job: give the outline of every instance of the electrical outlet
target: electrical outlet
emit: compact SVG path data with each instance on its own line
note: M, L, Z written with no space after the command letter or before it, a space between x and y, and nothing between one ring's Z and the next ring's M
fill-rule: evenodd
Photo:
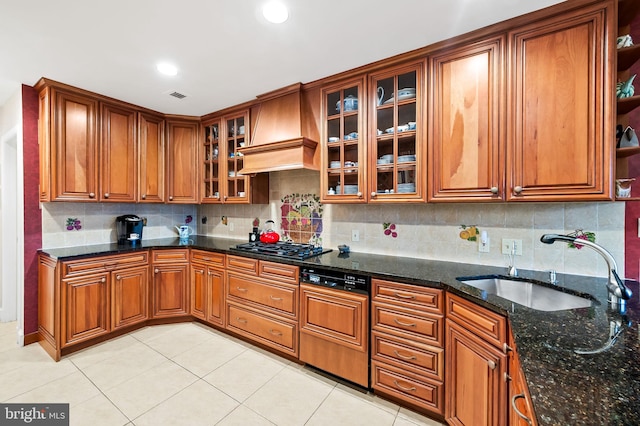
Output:
M478 240L478 251L484 253L489 253L490 251L490 238L488 237L487 236L486 241L483 245L483 242L480 240Z
M235 223L231 222L229 224L229 231L232 232L234 231L234 224Z
M351 240L352 242L356 242L359 241L359 230L355 229L351 231Z
M512 249L515 245L515 255L522 256L522 240L516 239L502 239L502 246L501 250L502 254L510 255L512 253Z

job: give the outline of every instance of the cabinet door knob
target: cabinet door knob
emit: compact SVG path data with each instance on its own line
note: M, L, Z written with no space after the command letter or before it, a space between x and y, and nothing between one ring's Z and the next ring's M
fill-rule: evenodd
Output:
M512 377L506 372L504 372L503 377L504 377L504 381L506 382L510 382L512 379Z
M514 193L519 194L520 194L523 190L522 186L515 186L513 190L514 190Z
M376 192L374 191L371 192L371 196L373 199L376 195Z
M116 279L119 281L123 278L119 275L116 275Z
M492 370L494 370L497 366L497 365L494 361L490 360L488 360L487 363L488 367Z
M503 351L505 354L511 351L513 351L513 350L507 343L503 343Z
M109 198L109 193L108 192L104 194L104 198Z
M173 200L173 196L169 196L169 200L172 201Z
M223 198L225 199L223 200L227 200L228 198L228 197L226 194Z
M106 281L106 278L104 277L102 277L100 281L103 283L107 282Z
M494 186L492 187L491 187L490 191L492 192L490 193L497 194L498 194L498 187Z
M157 267L154 271L155 274L156 272L156 274L160 272L158 268Z
M358 191L357 194L358 198L362 198L363 194L362 192Z
M95 194L96 193L92 192L88 194L89 196L89 198L95 198Z
M141 199L144 199L142 200L146 199L146 194L143 194L141 197Z

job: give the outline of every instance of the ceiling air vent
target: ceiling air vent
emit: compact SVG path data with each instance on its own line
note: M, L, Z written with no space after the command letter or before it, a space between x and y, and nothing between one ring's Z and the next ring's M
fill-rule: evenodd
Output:
M184 94L180 93L176 91L172 91L174 92L170 92L169 95L174 97L178 99L183 99L187 96Z

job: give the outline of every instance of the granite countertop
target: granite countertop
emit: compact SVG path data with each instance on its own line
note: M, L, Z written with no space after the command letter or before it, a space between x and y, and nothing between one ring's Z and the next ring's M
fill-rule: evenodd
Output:
M337 250L302 261L296 261L233 251L229 248L246 241L198 236L193 236L185 246L176 238L141 241L138 247L129 247L112 244L42 250L43 253L59 260L68 260L99 255L123 253L156 248L185 247L228 253L303 266L313 266L346 271L358 271L369 276L441 288L451 291L508 317L532 399L538 423L543 425L640 425L640 290L637 282L628 282L634 294L624 314L610 310L607 303L606 279L582 276L558 274L558 286L590 295L596 301L588 308L548 312L538 311L483 292L458 281L456 277L504 274L507 268L358 253L339 255ZM605 346L609 341L611 325L620 324L621 333L610 349L589 355L575 354L574 349L596 350ZM548 277L547 273L532 271L520 271L520 276L545 282Z

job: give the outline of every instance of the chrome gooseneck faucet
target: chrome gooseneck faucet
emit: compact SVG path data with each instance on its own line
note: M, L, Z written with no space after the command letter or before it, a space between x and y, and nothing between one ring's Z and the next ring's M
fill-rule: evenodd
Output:
M615 305L620 304L624 304L626 300L630 299L632 295L631 291L620 278L617 272L617 264L611 253L598 244L572 236L555 234L543 234L540 239L541 243L552 244L556 241L562 241L581 245L589 247L600 254L605 260L608 266L608 280L607 287L609 295L609 302Z

